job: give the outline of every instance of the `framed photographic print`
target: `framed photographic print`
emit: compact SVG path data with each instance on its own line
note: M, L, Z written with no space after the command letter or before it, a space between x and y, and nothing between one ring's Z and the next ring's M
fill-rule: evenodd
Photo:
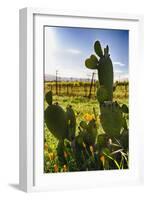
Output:
M138 75L143 64L142 59L143 35L142 16L101 13L90 13L59 11L49 11L45 9L39 9L25 8L20 11L20 188L26 192L62 189L85 188L102 186L134 184L141 184L143 181L143 131L139 114L140 110L141 101L139 97L140 85L138 82Z

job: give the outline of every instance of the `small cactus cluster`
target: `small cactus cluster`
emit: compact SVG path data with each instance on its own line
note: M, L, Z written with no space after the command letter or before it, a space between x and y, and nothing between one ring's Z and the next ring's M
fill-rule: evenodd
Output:
M90 146L94 146L96 140L97 134L97 129L95 119L90 120L88 123L85 121L81 121L79 127L79 131L77 135L75 134L76 132L76 119L74 111L71 106L67 106L66 111L59 105L57 103L53 104L52 99L52 92L50 91L46 94L45 98L48 105L45 111L45 122L49 130L58 140L57 153L60 164L64 165L68 163L67 162L64 156L64 154L66 147L65 141L70 141L72 150L74 153L73 157L76 159L76 163L78 167L79 165L79 170L81 169L80 165L84 165L86 159L82 157L83 152L82 152L85 148L87 152L90 151Z
M76 118L73 110L71 106L68 106L66 110L66 111L57 103L53 104L52 101L52 93L50 90L46 95L46 100L48 104L48 106L45 111L45 121L48 128L53 135L59 140L63 140L66 138L71 141L75 137L76 123Z

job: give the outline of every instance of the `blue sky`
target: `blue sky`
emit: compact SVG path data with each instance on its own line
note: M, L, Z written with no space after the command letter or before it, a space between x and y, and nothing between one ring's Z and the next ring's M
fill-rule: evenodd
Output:
M114 70L114 74L115 80L122 79L128 79L128 54L129 46L128 48L129 42L129 32L126 30L99 29L80 28L61 27L45 27L45 74L55 75L57 69L60 77L67 77L88 78L92 74L92 70L87 69L84 64L86 58L87 58L94 53L93 45L96 40L100 41L103 48L108 44L111 58L113 62Z

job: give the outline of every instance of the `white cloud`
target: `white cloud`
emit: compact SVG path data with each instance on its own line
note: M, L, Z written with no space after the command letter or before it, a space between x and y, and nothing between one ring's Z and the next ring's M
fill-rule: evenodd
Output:
M91 78L92 74L95 71L92 71L83 66L84 67L82 67L77 70L74 69L74 62L73 65L72 65L68 68L65 67L61 65L55 66L55 68L50 70L50 73L48 74L55 75L57 69L58 71L58 76L60 77L77 78L81 79L79 78L84 78L86 79ZM95 77L97 77L96 74Z
M56 52L58 48L58 44L56 38L56 34L53 28L49 27L51 28L47 28L45 32L45 37L46 41L45 46L45 59L46 57L45 62L45 73L48 74L52 73L53 70L56 64L55 53Z
M81 54L81 51L77 49L67 49L66 51L72 54Z
M115 64L113 65L117 65L122 67L126 65L125 64L117 61L112 62Z
M119 74L123 73L123 71L121 70L114 70L114 73Z
M114 74L114 80L117 81L115 80L122 81L129 80L129 75L127 74Z

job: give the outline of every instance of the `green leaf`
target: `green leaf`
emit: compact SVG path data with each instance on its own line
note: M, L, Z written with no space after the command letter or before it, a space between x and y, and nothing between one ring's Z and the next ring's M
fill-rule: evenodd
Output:
M106 151L103 151L103 154L108 158L114 162L118 169L120 169L119 163L111 156L110 157L110 153L109 155Z
M52 105L52 91L49 91L45 96L46 100L49 105Z
M129 111L128 106L125 104L123 104L121 108L122 112L127 113L128 115Z
M104 148L102 152L104 153L102 154L110 155L110 150L108 148Z
M100 42L98 41L96 41L94 45L94 49L96 54L100 57L104 56L103 55L103 54Z

